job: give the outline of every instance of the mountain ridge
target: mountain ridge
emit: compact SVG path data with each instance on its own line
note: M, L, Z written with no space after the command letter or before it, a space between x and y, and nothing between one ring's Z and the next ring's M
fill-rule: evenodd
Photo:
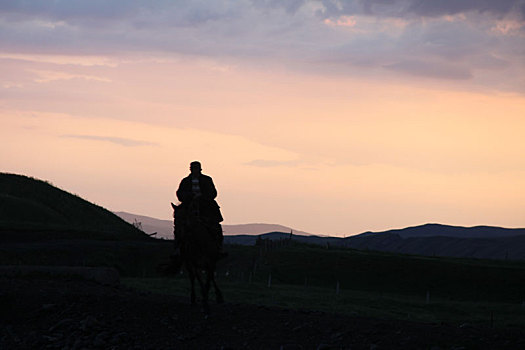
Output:
M374 235L358 235L344 238L336 237L304 236L280 232L272 232L257 236L240 235L224 237L226 244L254 245L258 237L269 240L276 241L291 239L297 242L324 246L329 249L334 248L356 249L363 251L374 251L398 254L463 258L506 260L525 260L525 234L509 236L497 236L480 238L474 237L469 238L444 236L412 237L402 238L398 233L389 233Z
M173 239L173 220L169 220L159 219L147 216L130 213L122 211L116 211L113 213L132 224L139 223L144 231L150 234L157 232L156 236L154 237L168 239ZM288 232L293 231L294 234L298 234L308 236L312 235L312 234L294 229L286 226L277 224L255 223L249 223L247 224L230 224L232 225L224 224L222 225L225 237L226 236L247 234L250 235L258 235L270 232Z
M157 232L156 238L172 239L173 222L123 212L114 213L54 186L48 182L21 175L0 173L0 236L1 240L18 239L31 240L35 239L60 238L115 239L139 239L148 238L144 232L152 233ZM466 227L430 223L417 226L378 232L367 232L346 238L314 235L281 225L260 224L224 225L226 244L253 245L258 237L271 240L291 239L300 242L325 246L379 251L406 254L497 259L525 260L525 228L507 228L483 225L471 227ZM132 225L141 226L142 232Z
M420 237L428 237L439 236L465 238L488 238L507 237L525 235L525 228L507 228L495 226L480 225L469 227L449 225L434 223L427 223L425 224L416 226L412 226L400 229L393 229L384 231L374 232L368 231L352 237L361 236L368 236L386 234L399 234L401 238Z
M429 237L479 238L496 238L511 237L525 235L525 228L507 228L495 226L481 225L468 227L442 224L436 223L430 223L402 228L393 229L382 231L368 231L358 234L345 237L341 237L313 234L301 231L282 225L277 224L255 223L248 224L222 225L225 236L240 235L259 235L278 232L288 234L292 231L294 237L303 236L315 237L328 240L341 240L359 237L370 237L397 234L402 238ZM115 211L114 213L123 219L130 223L134 223L135 218L141 224L145 232L151 233L156 232L160 233L159 228L163 229L163 234L158 236L165 238L172 238L173 220L164 220L142 215L134 214L122 211Z

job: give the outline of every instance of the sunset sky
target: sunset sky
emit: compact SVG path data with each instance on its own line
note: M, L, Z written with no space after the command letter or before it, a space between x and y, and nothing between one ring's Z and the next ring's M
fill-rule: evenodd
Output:
M431 222L464 226L489 225L525 228L525 0L323 0L204 0L196 1L86 0L22 1L0 0L0 171L37 177L113 211L123 211L165 219L171 219L170 201L176 201L174 192L193 159L202 161L203 172L213 177L219 193L218 200L227 224L263 222L281 224L312 233L339 236L417 225Z

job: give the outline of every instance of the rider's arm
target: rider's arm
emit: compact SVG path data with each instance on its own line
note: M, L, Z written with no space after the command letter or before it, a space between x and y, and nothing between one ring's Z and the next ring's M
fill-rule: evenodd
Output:
M191 188L191 184L188 184L188 183L187 179L183 179L180 184L178 189L176 193L178 199L182 202L188 202L192 200L193 194Z
M211 177L207 177L206 183L205 185L205 189L201 187L203 194L204 195L210 199L215 199L217 196L217 191Z
M218 193L217 192L217 191L212 179L210 177L211 191L210 195L212 199L215 199L216 198Z

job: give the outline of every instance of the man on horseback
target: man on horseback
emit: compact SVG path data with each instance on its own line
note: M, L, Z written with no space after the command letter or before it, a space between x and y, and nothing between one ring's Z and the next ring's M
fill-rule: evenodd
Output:
M215 199L217 196L217 191L214 185L212 178L202 173L201 163L197 161L193 161L190 165L191 174L182 180L176 193L181 205L183 216L187 215L190 205L194 201L198 201L199 215L205 223L216 236L218 246L222 254L223 233L221 223L223 220L219 207ZM177 255L180 246L181 234L181 227L175 226L175 244Z

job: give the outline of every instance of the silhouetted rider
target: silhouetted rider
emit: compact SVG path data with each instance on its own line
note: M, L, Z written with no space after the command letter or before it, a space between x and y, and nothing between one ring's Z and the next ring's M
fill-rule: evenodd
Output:
M190 165L190 175L182 179L176 194L185 213L193 200L199 200L199 205L200 215L217 234L217 240L220 248L222 251L223 234L221 224L223 220L219 207L215 199L217 196L217 191L211 177L203 174L202 173L201 163L197 161L193 161ZM179 245L180 237L177 237L177 226L175 230L176 248Z

